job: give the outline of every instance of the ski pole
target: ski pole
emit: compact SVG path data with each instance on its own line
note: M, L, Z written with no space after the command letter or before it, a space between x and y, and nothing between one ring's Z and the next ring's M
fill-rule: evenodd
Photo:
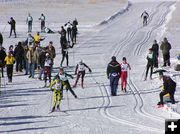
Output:
M67 101L68 111L70 109L69 98L68 93L68 89L66 92L67 97Z

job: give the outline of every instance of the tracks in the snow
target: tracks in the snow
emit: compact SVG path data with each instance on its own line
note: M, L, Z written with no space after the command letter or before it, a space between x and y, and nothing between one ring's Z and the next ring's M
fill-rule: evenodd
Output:
M133 127L136 129L140 130L149 131L161 133L163 132L163 130L147 126L135 123L134 122L119 118L113 115L109 112L109 109L112 103L111 97L109 95L108 90L104 84L100 85L94 77L92 75L92 79L98 86L102 96L102 103L99 109L98 110L99 113L105 118L114 122L126 125Z

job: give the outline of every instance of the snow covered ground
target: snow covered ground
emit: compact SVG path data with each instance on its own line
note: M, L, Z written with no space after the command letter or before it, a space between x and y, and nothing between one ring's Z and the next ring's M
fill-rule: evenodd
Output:
M2 93L0 97L0 133L8 133L19 134L23 133L34 134L60 134L58 133L68 134L72 133L77 134L120 134L140 134L144 133L149 134L164 134L164 120L170 118L180 118L179 114L163 109L157 109L156 105L159 100L159 90L158 88L161 84L156 75L153 75L153 80L143 81L145 73L146 59L146 55L148 50L151 46L154 39L156 39L160 42L165 35L172 44L173 48L171 54L173 62L175 60L175 56L179 51L179 43L178 38L179 34L178 27L178 10L179 4L173 1L152 1L144 2L140 0L132 0L132 5L122 14L102 25L97 25L116 13L125 9L128 3L120 0L107 1L109 0L79 0L73 3L73 0L63 1L66 8L60 4L58 0L47 1L39 0L35 3L31 0L16 0L12 5L11 0L7 3L1 1L1 15L3 16L0 21L0 31L2 31L5 38L4 46L6 47L26 38L26 32L25 17L29 11L37 19L42 11L48 15L48 25L54 29L58 29L63 24L67 21L77 16L80 24L79 29L78 43L70 52L70 66L73 67L66 70L73 75L74 67L82 58L92 69L93 73L86 75L85 84L85 90L78 87L74 89L79 98L76 99L69 93L64 92L64 99L62 102L61 109L67 112L57 112L48 114L52 106L52 92L45 88L41 88L44 83L36 79L30 79L21 74L14 74L13 83L1 88ZM128 85L128 94L122 92L118 88L118 96L114 97L109 96L109 82L106 77L106 69L107 65L113 55L117 56L118 61L121 62L123 56L127 57L132 69L129 74ZM46 45L52 39L56 48L57 56L55 60L54 71L53 75L57 74L57 68L60 63L61 57L59 41L59 35L55 34L51 35L43 34L46 38L42 45ZM15 16L18 22L17 26L18 32L18 38L8 38L9 32L9 27L5 25L10 16ZM142 27L142 22L140 15L145 9L150 13L150 19L147 27ZM180 101L180 77L174 77L178 84L175 100ZM39 22L35 22L33 29L35 33L39 29ZM67 10L67 7L73 7L73 10ZM63 9L60 13L56 13L59 9ZM160 57L160 63L162 66L162 60ZM6 78L2 81L6 83ZM74 80L69 81L73 84ZM169 70L173 70L173 66ZM46 10L42 7L47 7Z

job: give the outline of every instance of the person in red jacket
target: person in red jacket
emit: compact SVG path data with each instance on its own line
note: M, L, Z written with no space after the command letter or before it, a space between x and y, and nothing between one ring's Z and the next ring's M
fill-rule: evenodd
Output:
M122 60L124 61L120 64L121 66L121 83L122 91L125 91L126 92L127 79L128 75L128 69L131 70L131 68L129 64L130 63L127 63L126 57L122 57L124 58Z
M76 75L77 73L77 77L74 85L72 86L75 88L80 77L81 77L81 87L84 88L84 80L85 72L85 68L88 68L90 73L91 72L92 72L90 68L84 63L83 63L82 59L79 63L80 64L77 64L75 72Z

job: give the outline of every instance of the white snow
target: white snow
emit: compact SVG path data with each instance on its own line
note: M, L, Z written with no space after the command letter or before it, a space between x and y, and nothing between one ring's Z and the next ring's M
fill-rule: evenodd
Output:
M48 89L42 88L43 82L36 79L30 79L22 74L14 73L13 83L6 85L7 79L5 76L2 80L4 87L0 89L2 91L0 97L0 133L15 134L27 133L28 134L60 134L58 133L68 134L72 133L79 134L107 134L111 133L116 134L122 133L123 134L155 134L164 133L164 127L165 119L172 118L180 118L180 115L167 109L157 109L156 105L159 100L159 86L163 83L158 80L158 75L153 75L153 80L143 81L145 75L146 59L146 55L148 50L151 46L154 39L162 40L163 36L167 36L169 41L173 43L173 49L171 54L174 60L174 54L179 52L178 38L173 38L173 34L168 32L168 26L171 21L173 12L176 12L176 3L172 1L160 2L149 0L145 2L140 0L132 0L132 4L127 11L124 10L128 3L120 0L114 0L111 2L107 0L79 0L76 2L71 2L74 0L64 0L60 2L55 0L51 4L42 0L38 0L32 4L32 0L26 1L5 1L0 0L1 7L5 7L0 9L2 17L0 21L0 31L2 31L5 39L3 44L6 48L10 45L26 39L27 26L24 21L29 10L36 19L44 11L48 16L48 26L57 31L69 18L74 19L74 16L79 15L78 19L80 24L78 27L79 29L78 42L70 52L70 66L75 66L82 58L92 69L92 74L87 74L85 80L85 89L81 89L79 84L74 90L80 99L76 99L68 92L64 91L64 98L61 104L61 109L67 111L67 113L59 112L48 114L52 107L53 99L52 92ZM121 92L120 85L118 89L118 96L114 97L110 97L109 82L106 76L106 69L107 65L113 55L117 56L117 60L121 62L123 56L127 57L132 69L129 73L127 94ZM53 72L53 76L57 73L61 58L61 53L58 34L50 35L46 34L41 35L47 38L41 44L45 46L52 40L56 49L57 55L55 59L55 63ZM12 14L17 20L17 28L18 38L8 38L9 32L9 26L5 24ZM140 17L145 8L150 13L150 20L146 27L142 27L142 21ZM175 96L176 101L180 101L180 86L180 77L172 77L177 83L177 92ZM40 29L38 21L35 21L33 29L33 34ZM126 12L117 16L111 20L106 19L110 16L122 11ZM70 68L65 70L73 75L74 68ZM103 25L97 25L105 20L109 20ZM173 67L167 69L174 74ZM162 57L160 54L160 67L162 64ZM73 5L73 9L70 14L69 9ZM75 80L70 79L70 83L73 84ZM62 7L62 12L59 13L59 7ZM176 32L176 36L179 36L180 32ZM95 9L91 13L89 9ZM17 5L22 8L17 9ZM33 6L29 7L30 3ZM91 5L95 3L94 7ZM47 6L46 10L43 8Z

